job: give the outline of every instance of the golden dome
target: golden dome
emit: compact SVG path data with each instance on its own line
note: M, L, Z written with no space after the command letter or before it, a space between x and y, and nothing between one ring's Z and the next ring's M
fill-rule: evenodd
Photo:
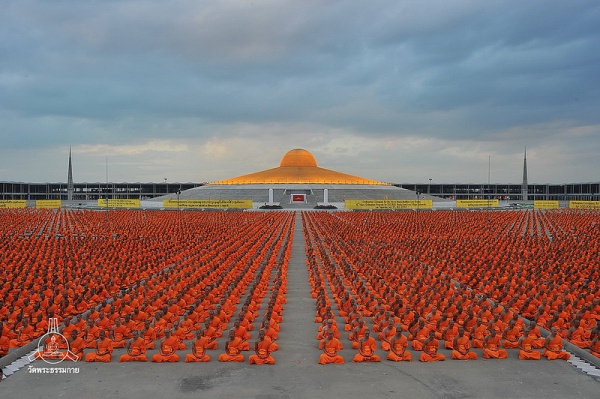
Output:
M282 158L280 162L280 167L316 167L317 163L315 157L309 152L303 149L294 149L287 152Z
M350 184L373 185L386 185L386 183L376 181L323 168L318 167L315 157L309 152L303 149L293 149L285 154L282 158L279 167L261 171L241 176L212 183L214 185L232 185L255 184Z

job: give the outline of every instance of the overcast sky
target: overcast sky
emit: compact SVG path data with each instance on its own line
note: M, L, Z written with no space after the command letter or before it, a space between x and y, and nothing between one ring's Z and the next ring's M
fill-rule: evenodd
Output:
M68 153L72 146L75 182L101 182L106 180L106 164L110 182L197 182L214 181L274 167L288 150L301 147L313 153L321 167L387 182L487 183L489 160L492 183L520 183L524 150L526 146L530 183L590 182L600 180L600 1L497 1L489 0L297 1L148 1L0 0L0 181L66 182Z

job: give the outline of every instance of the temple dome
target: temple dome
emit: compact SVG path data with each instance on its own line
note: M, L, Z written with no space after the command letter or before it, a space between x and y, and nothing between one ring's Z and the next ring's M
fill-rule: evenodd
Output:
M309 152L303 149L294 149L287 152L282 158L278 167L257 172L211 183L213 185L276 184L329 184L348 185L352 184L371 185L386 185L384 183L327 169L318 167L315 157Z
M282 158L280 162L280 167L317 167L317 163L315 157L309 152L303 149L294 149L287 152Z

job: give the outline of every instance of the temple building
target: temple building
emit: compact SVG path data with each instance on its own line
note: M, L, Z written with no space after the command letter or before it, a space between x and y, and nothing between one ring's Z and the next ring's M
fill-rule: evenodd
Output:
M265 184L317 184L372 185L387 185L385 183L380 182L335 171L319 167L315 158L311 153L303 149L293 149L286 153L282 158L279 167L216 182L211 184L218 185Z
M226 199L233 200L253 200L254 207L269 206L278 206L285 209L290 208L310 209L321 206L344 207L344 200L402 200L431 199L435 201L448 201L440 198L426 195L378 181L319 167L315 158L309 151L302 149L294 149L287 152L282 158L278 167L215 182L181 192L178 197L172 194L158 198L157 200L174 199L188 200L192 199L205 200L209 199L216 200Z

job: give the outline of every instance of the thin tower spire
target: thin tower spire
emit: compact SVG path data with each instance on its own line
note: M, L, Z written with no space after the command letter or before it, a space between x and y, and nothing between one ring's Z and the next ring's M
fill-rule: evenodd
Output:
M72 168L72 156L71 147L70 145L69 152L68 172L67 191L67 200L72 202L73 198L74 186Z
M522 200L527 202L528 198L528 180L527 163L526 152L526 148L525 146L524 157L523 172L522 193Z

